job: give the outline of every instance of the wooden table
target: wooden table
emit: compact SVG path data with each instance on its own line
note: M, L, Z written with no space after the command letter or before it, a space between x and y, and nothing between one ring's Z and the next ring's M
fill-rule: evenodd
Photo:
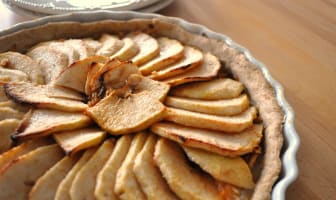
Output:
M287 99L293 107L296 113L296 128L301 138L301 146L297 156L299 167L299 178L288 190L287 199L335 199L336 193L336 90L336 5L335 1L327 0L321 1L315 0L277 1L273 0L265 1L197 0L191 1L175 0L173 4L159 12L165 15L180 17L189 21L202 24L213 30L227 35L250 50L254 56L267 65L271 73L284 86ZM31 19L31 16L20 16L8 10L0 4L0 30L16 23Z

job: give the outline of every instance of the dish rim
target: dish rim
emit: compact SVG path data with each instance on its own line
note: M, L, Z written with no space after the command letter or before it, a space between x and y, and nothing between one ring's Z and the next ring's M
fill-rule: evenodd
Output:
M67 21L76 22L93 22L111 19L118 20L128 20L138 18L148 19L153 18L158 18L178 25L190 32L196 34L205 34L210 38L221 40L228 44L231 47L236 49L245 55L248 61L257 66L262 72L266 79L275 90L276 98L280 106L286 115L283 123L284 143L281 154L282 168L281 173L276 183L274 184L272 192L272 199L283 200L285 199L286 191L290 184L294 182L298 175L298 169L296 159L296 154L300 144L300 140L294 126L294 121L295 115L293 110L285 98L283 86L271 76L270 72L264 64L253 57L249 50L235 42L229 37L224 34L215 32L200 24L192 23L180 18L164 16L159 14L145 13L141 13L133 11L103 11L100 10L96 11L85 11L56 15L48 16L20 23L0 31L0 37L25 29L39 26L53 22L63 22Z

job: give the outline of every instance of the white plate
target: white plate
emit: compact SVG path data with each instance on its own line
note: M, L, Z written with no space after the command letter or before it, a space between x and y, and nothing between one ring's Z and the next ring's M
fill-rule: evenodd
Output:
M24 12L30 11L33 15L41 16L51 14L62 14L70 12L82 11L105 10L120 11L131 10L135 10L143 12L155 12L169 5L174 0L113 0L109 1L103 0L86 1L76 0L2 0L11 7Z

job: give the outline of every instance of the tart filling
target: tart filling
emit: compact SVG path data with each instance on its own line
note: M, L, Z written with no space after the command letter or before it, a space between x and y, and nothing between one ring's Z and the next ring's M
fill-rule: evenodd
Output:
M202 36L191 35L176 25L154 20L123 22L105 22L116 26L113 31L99 29L101 24L86 26L97 28L102 31L98 38L68 39L57 39L36 44L28 48L28 43L20 45L28 50L25 54L11 51L0 54L1 71L0 107L5 117L0 121L0 125L4 131L0 159L0 191L0 198L11 199L20 193L20 199L80 199L85 196L100 199L249 199L268 199L271 187L279 172L280 166L278 154L282 143L281 128L282 112L277 104L272 90L260 72L246 60L244 56L228 47L220 49L222 43ZM31 176L27 176L34 167L34 160L44 163ZM9 179L10 174L19 174L16 180ZM44 183L54 184L49 189ZM9 119L15 119L15 128ZM262 155L255 162L262 149ZM167 32L170 26L173 33ZM264 147L261 142L264 136Z

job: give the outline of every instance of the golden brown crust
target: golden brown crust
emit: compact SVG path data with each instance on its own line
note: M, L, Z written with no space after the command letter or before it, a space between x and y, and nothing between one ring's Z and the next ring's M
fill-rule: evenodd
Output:
M126 21L118 21L108 20L90 23L67 22L59 23L52 23L37 27L19 31L12 34L0 37L0 52L12 50L24 52L33 45L39 42L63 38L97 37L104 33L108 33L121 34L132 31L143 31L158 36L163 36L178 40L187 45L198 47L204 51L209 51L220 59L225 65L226 69L230 71L234 77L244 84L253 103L259 110L260 116L263 121L265 127L264 142L264 152L261 175L258 179L254 192L252 196L252 200L263 199L269 199L272 187L278 176L281 168L280 153L283 141L282 132L282 123L284 115L275 97L274 90L268 82L259 68L248 61L244 55L237 50L229 46L223 41L207 38L209 37L193 34L188 32L178 25L168 22L164 18L160 19L137 19Z

